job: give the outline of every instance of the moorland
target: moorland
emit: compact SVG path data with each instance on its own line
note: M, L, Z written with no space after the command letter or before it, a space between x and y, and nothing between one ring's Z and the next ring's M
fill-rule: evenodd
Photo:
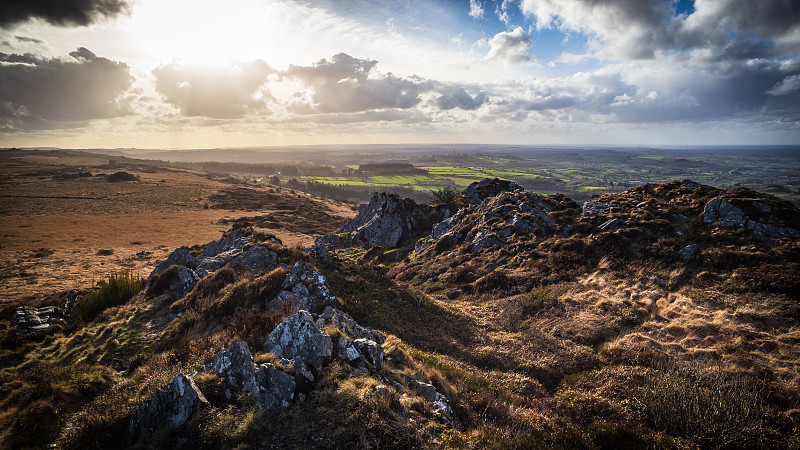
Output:
M132 446L222 448L800 448L800 271L800 165L795 148L585 149L464 146L442 148L386 146L380 147L198 150L192 151L9 149L0 151L0 290L0 442L3 447L107 448ZM191 377L191 387L206 399L172 428L136 425L160 391L180 383L179 372ZM314 336L333 345L326 357L293 359L272 338L308 316ZM35 333L21 334L16 319L20 307L54 307L56 319ZM242 385L226 362L240 349L251 383ZM291 378L291 393L280 398L276 379ZM287 403L268 403L253 382Z

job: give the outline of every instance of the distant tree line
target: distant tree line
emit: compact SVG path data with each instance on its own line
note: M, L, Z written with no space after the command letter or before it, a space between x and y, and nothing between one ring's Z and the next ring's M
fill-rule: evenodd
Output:
M411 174L426 174L428 171L415 167L412 163L396 162L383 162L379 163L371 163L361 164L355 172L356 175L382 175Z
M330 166L309 164L291 164L257 163L221 162L211 161L209 162L171 162L170 165L174 167L198 170L215 173L247 173L259 175L270 175L278 173L283 176L336 176L337 172L334 167Z
M418 202L427 202L431 200L431 196L429 192L416 190L404 187L370 186L360 185L356 186L352 185L337 185L312 181L300 181L293 178L286 181L285 186L288 188L297 190L335 200L349 202L347 201L367 202L375 192L380 192L393 193L403 197L409 197Z

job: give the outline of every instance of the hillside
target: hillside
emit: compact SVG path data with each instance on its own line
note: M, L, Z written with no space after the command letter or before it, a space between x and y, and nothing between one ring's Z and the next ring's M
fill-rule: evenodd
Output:
M251 186L228 186L215 192L223 208L231 202L250 213L224 223L226 230L208 243L165 250L145 280L110 278L105 285L132 288L129 297L99 289L39 298L34 308L18 312L19 300L3 314L0 362L0 440L4 447L112 448L130 446L225 448L233 447L316 448L800 448L800 273L800 211L788 201L742 188L724 190L688 181L643 186L590 199L582 205L560 194L538 195L508 181L487 179L472 184L445 203L421 204L392 195L377 194L345 225L314 216L318 209L298 200L282 209ZM293 217L317 220L317 241L306 250L285 244L270 223L291 224ZM17 316L29 318L21 328L13 323Z

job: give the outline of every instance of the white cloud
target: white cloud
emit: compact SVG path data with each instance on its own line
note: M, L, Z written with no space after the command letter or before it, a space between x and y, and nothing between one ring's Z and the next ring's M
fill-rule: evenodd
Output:
M530 50L531 42L529 35L519 26L511 32L501 32L497 34L489 40L490 49L487 55L487 59L496 60L508 65L523 63L531 60Z
M263 88L267 78L274 70L261 59L248 62L239 62L235 61L225 64L206 64L175 62L160 66L153 70L156 81L156 91L161 94L165 101L179 108L182 116L202 116L211 118L226 119L240 118L250 114L266 112L266 101L270 96Z
M485 11L480 1L481 0L470 0L470 7L469 16L475 19L484 18Z

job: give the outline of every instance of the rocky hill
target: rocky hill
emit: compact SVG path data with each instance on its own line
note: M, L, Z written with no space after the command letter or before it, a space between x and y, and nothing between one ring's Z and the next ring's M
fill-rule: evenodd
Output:
M562 195L538 195L508 181L489 179L473 184L449 203L423 205L393 195L375 194L341 230L321 237L305 252L287 247L256 223L238 222L222 237L203 246L177 248L155 268L133 298L85 316L89 296L70 294L69 303L20 310L0 342L0 419L3 446L11 448L53 445L68 448L158 447L359 448L800 448L800 211L789 202L742 188L726 190L687 181L640 187L594 198L581 205Z

